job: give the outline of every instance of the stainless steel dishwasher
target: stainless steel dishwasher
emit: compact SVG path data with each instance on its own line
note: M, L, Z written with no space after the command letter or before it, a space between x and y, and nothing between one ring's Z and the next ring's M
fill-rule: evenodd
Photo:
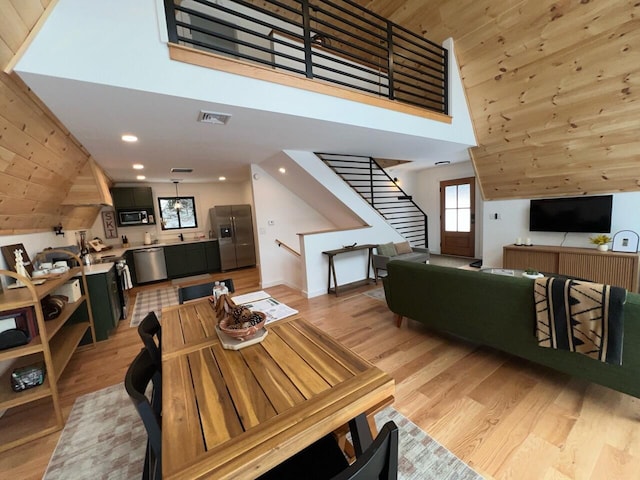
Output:
M143 283L167 279L167 273L164 252L164 247L152 247L133 251L133 256L137 283Z

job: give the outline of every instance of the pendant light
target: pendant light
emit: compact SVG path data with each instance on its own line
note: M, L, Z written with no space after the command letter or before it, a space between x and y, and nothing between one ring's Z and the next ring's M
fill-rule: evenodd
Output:
M177 210L178 210L182 209L182 205L179 198L178 189L178 183L180 183L176 180L174 180L173 183L175 184L176 196L176 200L174 204L174 208Z

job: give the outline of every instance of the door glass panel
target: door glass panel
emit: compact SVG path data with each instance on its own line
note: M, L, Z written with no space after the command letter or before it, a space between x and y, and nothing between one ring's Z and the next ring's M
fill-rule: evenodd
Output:
M457 209L446 209L445 212L445 231L453 232L457 231Z
M463 184L458 186L458 208L469 208L471 204L470 193L470 184Z
M458 215L458 232L470 232L471 223L470 220L470 208L457 209Z
M457 188L454 184L454 186L445 186L445 209L453 208L457 208Z

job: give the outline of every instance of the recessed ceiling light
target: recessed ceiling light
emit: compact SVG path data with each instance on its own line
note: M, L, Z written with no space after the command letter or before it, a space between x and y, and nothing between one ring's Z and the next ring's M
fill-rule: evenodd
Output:
M138 140L138 137L134 135L130 134L125 134L121 136L122 141L130 143L139 141Z
M279 172L283 174L286 173L286 169L284 167L280 167L279 170Z
M221 176L217 179L220 181L225 181L226 179L226 177L225 176Z
M144 169L144 165L140 164L134 164L132 165L133 169L137 170L141 170Z
M137 178L137 180L145 180L146 178L147 177L143 175L139 175L135 178Z

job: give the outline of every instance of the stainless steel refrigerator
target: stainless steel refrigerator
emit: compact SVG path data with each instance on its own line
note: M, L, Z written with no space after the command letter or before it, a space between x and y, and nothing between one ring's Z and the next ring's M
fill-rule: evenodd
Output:
M256 264L251 205L227 205L225 206L216 206L210 209L210 217L213 233L218 238L222 271L243 267L252 266Z

